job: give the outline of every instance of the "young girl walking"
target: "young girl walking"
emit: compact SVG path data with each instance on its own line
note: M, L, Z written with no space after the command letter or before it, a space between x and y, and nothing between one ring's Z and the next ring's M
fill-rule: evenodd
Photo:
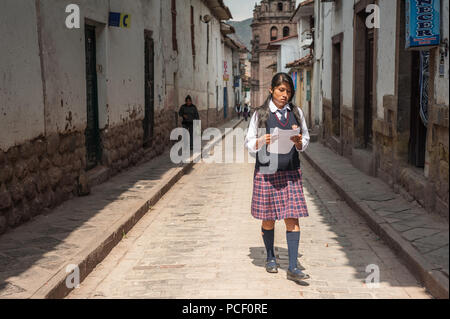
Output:
M308 217L308 211L303 192L302 177L302 172L300 168L299 152L305 151L310 139L305 119L302 110L291 103L293 97L295 93L293 81L287 73L278 73L273 77L269 96L264 104L256 109L251 119L246 140L246 146L250 153L256 154L256 163L255 167L251 211L253 217L262 221L262 235L267 253L266 271L270 273L278 273L278 266L274 250L274 237L275 221L284 220L286 227L286 235L289 258L289 267L287 273L287 279L299 282L310 277L299 269L297 263L300 234L299 218ZM266 158L274 159L274 154L267 153L267 146L272 143L271 133L276 128L283 130L300 129L301 134L291 137L293 144L291 151L287 154L275 154L276 167L271 171L267 169L274 166Z

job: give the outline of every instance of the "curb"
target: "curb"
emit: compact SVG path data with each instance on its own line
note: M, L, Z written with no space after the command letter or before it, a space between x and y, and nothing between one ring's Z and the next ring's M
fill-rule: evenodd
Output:
M435 270L431 264L407 241L381 217L367 205L355 196L348 188L346 184L339 182L327 168L320 167L305 151L302 155L332 186L339 195L344 198L348 205L362 216L367 222L369 226L379 237L383 239L394 252L403 260L405 265L412 273L425 287L435 298L442 299L449 299L449 279L440 272Z
M128 233L135 225L149 210L153 206L170 190L172 186L196 164L201 158L202 154L208 151L221 141L238 126L243 122L242 118L231 129L225 129L220 138L217 138L208 144L200 153L192 155L189 162L178 168L165 180L156 185L149 199L144 203L133 208L122 218L114 224L109 227L103 234L98 235L73 259L67 262L67 265L74 265L78 266L80 279L80 284L122 239L124 234ZM31 299L61 299L67 296L73 289L66 286L66 279L68 274L65 268L59 270L51 279L32 294Z

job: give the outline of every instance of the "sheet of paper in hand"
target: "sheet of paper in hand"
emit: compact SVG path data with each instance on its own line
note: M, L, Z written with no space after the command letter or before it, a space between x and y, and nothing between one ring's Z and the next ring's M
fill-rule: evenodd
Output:
M288 154L292 148L295 144L291 140L291 136L295 136L300 134L300 129L292 130L282 130L275 128L273 133L271 137L273 142L268 146L267 150L269 153L280 154Z

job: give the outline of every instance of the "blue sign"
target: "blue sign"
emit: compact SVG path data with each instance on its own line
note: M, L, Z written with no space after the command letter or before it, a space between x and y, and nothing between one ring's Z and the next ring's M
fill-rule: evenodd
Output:
M128 14L114 12L110 12L109 15L109 26L124 28L129 28L130 26L130 15Z
M406 0L406 49L426 49L432 46L436 46L440 44L440 0Z
M109 15L109 26L120 27L120 22L121 14L119 13L114 12L110 12Z

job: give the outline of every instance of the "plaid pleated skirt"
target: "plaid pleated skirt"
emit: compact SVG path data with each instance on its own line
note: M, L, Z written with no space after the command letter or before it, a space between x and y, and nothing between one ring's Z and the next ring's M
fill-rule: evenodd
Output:
M251 210L251 213L254 218L261 220L282 220L290 218L300 218L309 216L307 208L306 201L304 197L302 179L302 171L300 169L292 171L281 171L274 174L261 174L255 170L254 177L254 183Z

